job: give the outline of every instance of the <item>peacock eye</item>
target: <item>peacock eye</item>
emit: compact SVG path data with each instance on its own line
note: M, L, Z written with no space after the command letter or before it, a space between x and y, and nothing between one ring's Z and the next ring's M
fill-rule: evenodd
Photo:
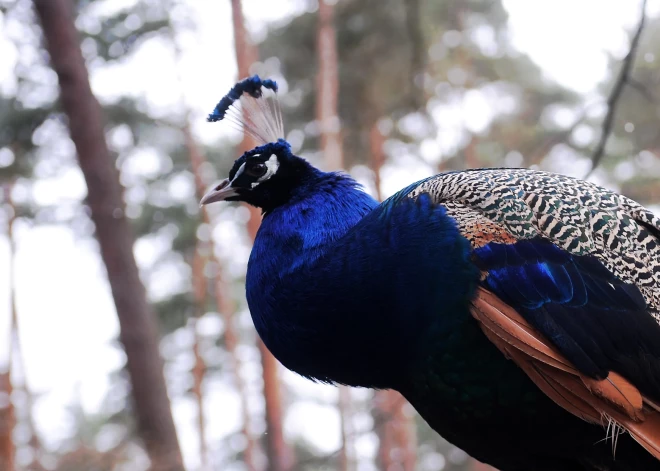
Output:
M266 172L267 170L267 166L263 163L254 163L247 166L246 165L245 173L253 177L259 177L263 176Z

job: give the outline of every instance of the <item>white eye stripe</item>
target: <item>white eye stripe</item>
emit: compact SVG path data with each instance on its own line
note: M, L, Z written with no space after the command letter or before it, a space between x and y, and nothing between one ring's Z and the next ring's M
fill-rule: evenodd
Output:
M273 153L265 163L267 170L266 174L259 179L260 182L270 177L276 173L279 167L279 162L276 155Z
M253 189L260 183L272 177L277 171L279 167L279 162L276 155L272 154L268 160L264 164L266 165L267 169L266 173L255 182L251 185Z

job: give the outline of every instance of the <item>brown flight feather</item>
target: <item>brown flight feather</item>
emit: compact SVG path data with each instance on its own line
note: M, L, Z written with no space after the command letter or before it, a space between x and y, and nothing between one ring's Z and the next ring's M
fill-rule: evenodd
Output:
M655 458L660 459L660 406L644 396L636 387L618 373L611 371L605 379L600 380L584 376L517 312L486 289L479 288L471 309L472 315L479 323L485 334L502 353L517 364L544 393L562 408L586 421L606 426L609 420L613 420L624 429Z

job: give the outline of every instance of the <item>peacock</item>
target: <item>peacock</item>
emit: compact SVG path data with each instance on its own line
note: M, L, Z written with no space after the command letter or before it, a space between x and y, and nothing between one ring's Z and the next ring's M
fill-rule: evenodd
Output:
M247 266L246 295L254 326L267 347L286 368L317 382L399 391L440 435L475 458L503 471L660 470L660 220L636 201L582 180L536 170L500 168L447 172L413 183L380 204L346 173L322 171L294 154L284 135L276 82L254 76L238 82L209 115L208 121L226 120L241 127L260 144L237 158L227 178L215 186L200 200L202 205L218 201L241 201L261 209L263 216Z

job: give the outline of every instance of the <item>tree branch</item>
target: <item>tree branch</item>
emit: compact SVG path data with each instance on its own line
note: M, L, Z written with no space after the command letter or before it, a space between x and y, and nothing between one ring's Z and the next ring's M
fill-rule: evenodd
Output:
M635 34L632 39L629 51L624 60L618 77L607 100L608 110L603 122L601 136L592 157L592 167L584 178L587 178L598 166L604 155L605 147L611 133L616 112L624 87L629 81L629 76L633 65L640 39L645 23L646 17L645 13L647 0L643 0L642 3L640 17Z

